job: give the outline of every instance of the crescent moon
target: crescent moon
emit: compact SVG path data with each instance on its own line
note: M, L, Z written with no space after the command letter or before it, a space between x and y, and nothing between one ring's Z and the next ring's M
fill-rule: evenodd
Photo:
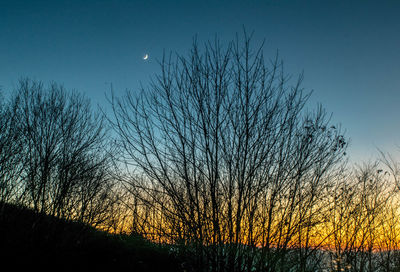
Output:
M145 54L143 58L143 60L147 60L149 56L148 54Z

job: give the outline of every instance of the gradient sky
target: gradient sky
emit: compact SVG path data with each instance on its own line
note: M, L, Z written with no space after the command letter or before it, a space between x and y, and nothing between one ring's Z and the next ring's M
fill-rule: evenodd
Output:
M251 0L245 1L174 0L154 1L10 1L0 0L0 84L4 92L11 92L21 77L28 77L46 82L53 81L63 84L67 89L75 89L86 94L96 104L107 107L104 94L109 91L111 82L116 93L121 94L127 89L136 90L141 82L145 86L153 74L158 72L159 68L156 60L161 58L164 50L185 54L190 48L194 34L200 43L213 38L217 34L222 41L229 41L245 26L248 31L254 31L254 46L265 40L265 56L273 57L277 50L284 61L287 73L295 76L304 71L304 89L314 91L308 106L313 107L319 102L332 114L334 123L340 123L351 141L348 152L351 160L357 162L372 160L377 157L377 148L400 155L400 1L366 1L288 1ZM151 56L147 62L141 59L146 52Z

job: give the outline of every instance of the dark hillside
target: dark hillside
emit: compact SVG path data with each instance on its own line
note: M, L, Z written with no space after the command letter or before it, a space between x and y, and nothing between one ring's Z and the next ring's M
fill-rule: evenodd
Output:
M24 267L44 269L50 269L54 271L68 270L72 269L76 271L84 269L88 271L114 271L119 268L128 271L179 271L181 266L179 261L168 253L167 249L155 245L138 236L130 235L113 235L99 231L89 226L52 217L38 214L28 209L2 204L0 215L0 260L4 265L8 264L17 269Z

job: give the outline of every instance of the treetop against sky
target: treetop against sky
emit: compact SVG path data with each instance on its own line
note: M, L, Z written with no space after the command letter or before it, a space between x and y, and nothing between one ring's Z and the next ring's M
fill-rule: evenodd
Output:
M46 82L55 81L65 85L66 89L76 89L87 94L93 103L109 107L104 94L110 91L111 83L116 93L121 93L126 89L137 90L141 84L147 85L150 77L159 72L158 60L171 50L183 54L189 50L194 36L202 43L213 38L216 33L222 42L230 41L245 26L249 33L254 31L253 42L259 45L265 38L265 56L272 59L278 50L287 72L295 77L304 71L304 89L313 91L310 107L320 102L332 114L334 123L341 123L351 141L348 154L353 161L374 159L378 148L387 151L395 151L400 143L400 125L397 119L400 99L399 67L400 25L397 12L400 8L399 1L271 1L84 1L5 1L0 2L0 84L4 91L12 91L21 76L26 76ZM142 59L147 53L148 59Z

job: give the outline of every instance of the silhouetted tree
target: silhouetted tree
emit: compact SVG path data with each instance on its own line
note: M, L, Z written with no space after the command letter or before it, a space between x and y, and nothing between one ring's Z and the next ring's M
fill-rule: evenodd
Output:
M22 162L23 158L22 153L22 147L20 143L21 133L17 127L15 113L15 104L12 104L4 100L0 93L0 204L9 203L18 203L18 195L21 189L17 181L21 173L23 166Z
M27 79L21 79L11 101L13 112L13 129L17 130L18 145L23 148L19 151L22 164L21 174L15 182L21 184L23 189L22 194L26 205L31 207L38 211L68 219L73 219L95 225L103 223L109 215L108 210L112 202L109 196L112 192L113 182L109 177L110 165L110 148L107 143L105 123L101 115L92 111L88 100L76 92L67 92L62 86L55 83L45 86L40 82Z
M124 157L130 177L125 177L132 193L144 208L136 215L139 221L147 223L142 229L169 242L182 243L196 254L198 266L205 271L251 271L255 266L261 271L275 271L286 264L286 253L295 246L310 248L310 234L322 220L318 213L321 208L317 206L322 195L321 191L329 181L330 173L342 158L347 144L339 129L329 124L330 120L321 108L306 113L304 107L309 97L301 88L302 75L292 86L288 77L284 74L282 62L276 57L267 65L264 59L262 46L253 50L250 44L250 39L246 34L243 43L238 38L224 47L218 41L206 43L203 51L194 43L188 56L164 57L160 64L161 71L146 89L142 89L139 93L127 92L123 98L111 98L115 119L113 125L119 136L119 145L124 152ZM309 251L300 251L299 259L304 262L298 270L304 272Z
M328 237L333 261L332 266L333 271L378 271L379 267L376 251L380 250L387 251L381 247L381 243L390 243L389 251L395 242L387 239L387 235L394 235L395 231L391 222L390 217L391 211L394 207L395 201L393 192L394 185L387 173L380 169L378 163L364 165L355 169L347 176L338 182L333 189L330 213L326 213L330 216L325 229L332 235Z

